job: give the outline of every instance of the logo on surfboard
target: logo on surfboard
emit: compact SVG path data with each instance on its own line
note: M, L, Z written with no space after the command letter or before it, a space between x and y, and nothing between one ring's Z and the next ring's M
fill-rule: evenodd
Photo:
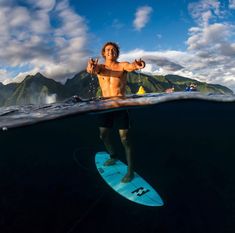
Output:
M136 194L137 196L141 196L145 194L151 190L147 189L146 189L142 187L140 187L131 192L132 194Z

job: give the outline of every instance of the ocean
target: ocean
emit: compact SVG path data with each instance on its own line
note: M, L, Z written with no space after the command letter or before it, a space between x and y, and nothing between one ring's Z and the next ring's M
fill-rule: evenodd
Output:
M180 93L162 94L131 95L124 98L93 99L86 100L73 97L63 102L39 106L32 105L4 107L0 108L0 152L0 173L0 211L0 233L14 233L18 232L31 233L100 233L124 233L128 232L137 233L235 233L235 172L234 168L235 160L234 143L235 123L235 96L179 92ZM132 145L134 150L135 170L156 189L164 201L164 205L160 207L148 207L131 202L112 190L103 180L96 169L94 160L95 152L106 150L99 136L97 118L98 114L109 111L117 111L121 109L128 109L131 122L130 132ZM117 151L121 160L125 162L125 156L117 132L113 131L113 137Z

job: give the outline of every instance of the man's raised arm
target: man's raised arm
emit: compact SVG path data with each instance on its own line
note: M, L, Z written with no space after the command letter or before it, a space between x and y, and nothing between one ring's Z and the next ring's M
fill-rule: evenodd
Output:
M128 71L126 72L131 72L136 70L143 69L145 66L145 62L141 59L137 60L135 60L135 61L131 63L127 62L125 62L121 63L123 64L123 70Z

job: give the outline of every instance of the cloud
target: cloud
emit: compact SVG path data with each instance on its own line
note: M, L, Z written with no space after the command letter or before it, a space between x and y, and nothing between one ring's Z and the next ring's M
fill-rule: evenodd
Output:
M48 11L47 12L52 10L55 6L56 4L56 0L36 0L38 1L32 0L28 0L26 1L32 5L34 9L38 9L37 8L44 11Z
M5 69L0 69L0 77L4 77L3 82L5 78L4 76L8 73L7 72Z
M85 19L75 12L71 7L68 0L64 0L56 2L55 0L42 0L36 1L30 0L26 0L24 5L20 5L18 1L11 0L7 1L3 0L0 4L0 51L0 64L7 67L11 67L11 70L23 66L32 67L25 73L15 74L12 71L8 73L8 81L10 80L9 76L13 75L18 82L24 74L35 71L40 72L48 76L62 82L69 78L80 70L85 68L85 60L88 56L88 51L86 47L88 42L88 30ZM2 73L0 79L3 80Z
M233 36L231 30L233 30L232 26L228 24L218 23L213 23L215 24L208 25L204 27L194 27L189 29L189 37L187 41L188 49L191 50L211 50L212 53L215 48L215 47L226 42L229 36Z
M120 60L124 60L127 61L132 62L136 59L142 58L146 63L146 67L143 70L143 72L148 73L159 74L163 75L168 74L173 74L180 71L185 69L183 60L185 59L185 54L184 52L176 51L161 51L163 52L155 51L146 51L138 49L136 49L120 55ZM182 62L181 64L176 60L181 60L179 59L182 58Z
M148 22L150 18L150 15L153 10L152 7L148 6L142 6L144 7L139 7L136 12L135 14L135 18L133 22L134 28L139 31L143 28L145 27L145 26Z
M183 65L182 67L181 65L171 61L167 58L154 56L148 55L146 55L142 58L148 63L154 64L162 68L167 71L172 72L177 71L183 69Z
M235 9L235 0L229 0L229 8L231 9Z
M193 19L197 21L200 25L208 25L208 24L210 20L223 15L223 11L221 11L220 4L221 3L217 0L199 0L201 1L190 3L188 6L189 13L190 13Z

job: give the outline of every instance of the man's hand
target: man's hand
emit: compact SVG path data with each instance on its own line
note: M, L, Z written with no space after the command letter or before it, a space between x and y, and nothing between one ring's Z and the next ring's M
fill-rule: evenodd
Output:
M145 62L141 59L137 60L135 60L135 64L137 69L143 69L145 66Z
M99 72L98 59L99 58L95 59L91 58L88 60L87 71L87 72L93 74L97 74Z

